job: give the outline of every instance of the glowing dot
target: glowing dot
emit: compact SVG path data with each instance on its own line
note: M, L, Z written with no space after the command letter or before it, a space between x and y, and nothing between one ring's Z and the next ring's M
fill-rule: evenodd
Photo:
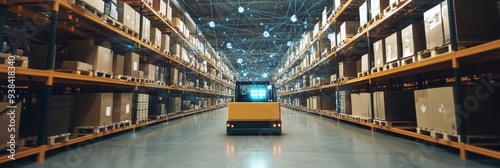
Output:
M292 42L290 41L288 41L287 44L287 46L292 46Z
M243 61L241 58L238 58L237 61L237 63L241 64Z
M266 74L265 72L262 76L263 78L267 78L268 76L267 72Z
M239 14L240 13L243 13L245 9L244 8L240 6L238 9Z
M213 28L215 27L215 23L212 21L210 21L209 24L210 27Z
M273 86L269 85L267 86L268 90L271 90L273 88L271 87Z
M247 76L247 73L244 73L243 76Z
M229 21L229 18L226 18L226 21Z
M265 31L263 34L264 37L269 37L270 35L268 31Z
M227 43L226 46L228 49L232 49L232 44L231 43Z
M270 58L273 58L275 56L272 54L271 53Z
M297 19L296 15L292 15L291 20L292 22L296 22L297 20Z

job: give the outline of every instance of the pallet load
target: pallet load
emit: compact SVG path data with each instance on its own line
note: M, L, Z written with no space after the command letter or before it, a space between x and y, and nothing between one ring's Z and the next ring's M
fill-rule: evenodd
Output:
M136 32L138 32L138 30L135 30L135 24L136 24L135 20L135 16L137 12L125 2L120 1L117 5L118 5L118 21L120 22L126 27L131 30L133 30Z
M155 76L155 82L156 80L157 84L162 85L166 85L167 69L165 67L157 66L156 65Z
M374 115L375 113L374 119L384 121L416 121L415 106L415 101L413 92L398 92L380 91L374 93Z
M113 56L113 74L118 75L123 75L124 73L124 65L125 57L123 55L115 54Z
M349 79L356 78L357 76L356 66L356 62L343 61L345 62L339 62L339 80L343 80L339 82L344 82L348 80Z
M141 17L140 13L135 11L134 24L134 25L133 29L136 34L139 34L141 26L140 19L144 17Z
M351 38L354 36L358 33L358 29L360 25L358 24L361 24L357 21L347 21L343 23L342 23L340 27L340 40L339 38L340 44L344 45L349 41L347 40Z
M148 116L151 117L157 117L157 119L160 119L159 116L163 116L167 114L166 112L165 105L165 101L163 96L155 95L149 95L149 107Z
M181 111L190 110L191 104L192 103L188 100L183 100L182 102Z
M148 42L152 43L151 42L151 36L150 38L151 32L150 33L151 29L151 21L144 16L143 17L143 22L142 26L143 24L142 31L142 38L141 40Z
M182 53L183 48L178 44L176 43L172 45L171 53L171 57L172 56L177 59L181 59Z
M371 105L370 97L370 93L353 93L351 94L352 110L352 116L356 117L360 117L366 119L370 119L372 118Z
M456 34L457 42L460 47L464 46L466 47L476 45L488 41L498 39L497 31L498 27L494 21L496 16L496 1L492 0L484 0L482 1L454 1L455 21ZM450 51L452 50L448 46L450 43L450 26L447 1L444 1L424 13L426 47L429 50L423 53L422 59Z
M166 18L167 6L166 2L163 0L153 0L153 9L157 12L164 18Z
M97 127L106 126L112 124L112 119L113 97L113 93L81 93L74 96L75 100L74 113L74 124L77 128L80 127Z
M416 23L410 24L410 25L402 30L401 29L402 47L402 58L412 57L413 56L417 56L417 53L425 49L425 35L424 26L423 22L418 22Z
M169 35L167 34L162 34L161 37L161 50L163 50L163 52L168 53L170 53L170 40L171 40Z
M185 27L184 22L178 17L173 17L172 20L172 26L179 31L179 35L182 36L184 35Z
M153 45L158 49L160 49L162 45L162 33L158 28L152 27L151 26L150 34L150 38Z
M341 7L346 4L348 0L335 0L334 11L338 11L340 7ZM332 13L335 14L335 12Z
M461 99L464 101L463 114L459 114L457 113L458 109L455 105L455 100L454 87L443 87L420 90L415 90L415 107L417 119L417 124L418 130L432 132L430 136L440 136L438 135L431 135L436 133L443 136L443 138L447 139L451 136L458 139L460 124L465 124L467 134L471 136L484 135L500 135L500 131L496 128L500 127L500 123L496 120L500 117L500 114L496 112L500 107L500 94L496 92L489 92L487 88L482 85L469 85L463 87L462 92L463 94ZM462 122L457 118L462 115L466 121Z
M128 53L124 55L124 60L123 75L125 75L137 78L139 77L139 55L135 53L131 52Z
M400 32L396 32L386 38L385 39L385 44L386 54L385 63L387 68L384 69L391 69L399 66L399 62L396 61L400 58L401 58L402 52L402 47L401 34Z
M68 60L77 61L81 61L93 65L94 76L107 77L112 77L113 67L113 52L109 49L101 46L93 45L93 40L72 40L69 44L69 55Z
M168 22L172 23L172 9L170 5L170 4L167 3L166 18Z
M15 104L12 104L8 102L0 102L0 127L3 129L0 129L0 150L8 149L12 149L12 147L16 145L17 140L19 137L19 129L21 114L22 104L23 103L19 102ZM12 123L16 123L12 127L8 126ZM9 108L9 106L13 106L15 108Z
M177 113L181 111L181 97L169 97L168 99L169 103L168 101L169 106L168 107L168 111L166 112L171 113Z
M132 93L114 93L113 96L113 107L112 122L115 123L129 122L130 123L132 119L131 117L132 111Z
M369 74L369 56L370 55L366 54L362 56L361 57L361 70L358 75L358 77L360 77L365 76Z
M147 94L138 94L138 103L136 119L136 124L140 124L144 123L148 121L149 109L149 95Z
M370 1L371 3L370 9L371 13L371 19L375 18L377 19L381 19L382 18L384 9L389 6L389 0L372 0ZM376 18L378 14L380 14L379 18Z
M144 74L143 78L151 81L155 81L156 69L157 66L156 66L152 64L140 64L140 70L144 72Z
M169 80L168 82L169 86L179 86L179 72L177 68L169 68Z
M108 16L115 20L118 20L119 17L117 4L117 0L109 0L109 1L105 3L104 9L104 13Z
M337 94L339 97L340 102L338 103L340 107L340 113L348 115L351 115L352 113L352 109L351 94L349 90L344 90L340 91L337 91Z
M367 24L368 22L367 14L369 10L368 10L369 8L367 6L367 2L364 2L359 8L359 16L360 26L363 26ZM358 33L360 33L359 30Z

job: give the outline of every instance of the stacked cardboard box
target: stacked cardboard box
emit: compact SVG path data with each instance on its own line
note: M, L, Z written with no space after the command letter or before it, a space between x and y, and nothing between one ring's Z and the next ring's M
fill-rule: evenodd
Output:
M168 82L170 86L178 86L179 84L179 73L178 69L174 68L170 68L169 71L169 82Z
M395 33L391 35L385 39L386 57L386 63L388 63L396 61L402 56L402 49L401 32L395 32Z
M113 94L114 93L84 93L80 94L77 94L74 96L75 100L74 117L74 126L103 126L108 125L112 123Z
M152 27L150 31L150 36L152 44L157 46L160 47L162 46L162 34L160 30L158 28Z
M416 121L415 106L414 96L413 92L386 92L388 91L382 92L374 92L374 114L375 114L374 118L379 120L388 121Z
M340 79L342 77L354 78L357 77L356 64L355 62L350 62L344 61L339 63L339 75Z
M385 51L386 53L385 46L385 41L386 40L382 39L373 44L374 56L374 67L383 67L386 61L385 60Z
M111 50L107 48L100 46L93 45L93 40L72 40L69 44L69 51L68 60L77 61L81 61L93 65L93 70L97 70L107 72L113 72L113 54Z
M144 15L143 18L143 22L142 26L143 24L142 31L142 39L140 40L151 41L152 41L150 36L151 34L151 23L149 19L147 19Z
M30 45L30 50L28 54L29 60L28 66L29 68L42 69L46 69L48 58L48 46L46 45ZM53 61L57 60L55 59L55 55L53 58ZM55 46L54 49L55 51Z
M169 35L167 34L162 34L161 37L161 49L165 51L166 52L170 52L170 40L171 40Z
M117 123L125 121L131 121L132 107L132 93L114 93L113 96L113 108L112 121L113 123Z
M150 64L141 64L141 68L140 68L144 73L144 74L143 78L151 80L156 80L156 70L157 66Z
M107 2L106 1L104 8L104 10L105 14L116 20L118 20L118 15L119 15L118 13L117 0L111 0Z
M63 61L62 64L61 68L64 69L72 69L85 70L89 71L93 70L93 65L84 62L78 61Z
M361 72L368 72L369 70L369 56L370 55L366 54L362 56L361 59Z
M153 0L153 6L154 10L158 12L162 17L166 17L167 7L167 5L165 1L163 0Z
M335 0L334 10L335 11L339 10L339 6L340 7L346 4L348 0ZM332 12L334 13L336 12Z
M379 14L383 15L383 10L388 7L389 3L389 0L371 0L371 8L370 6L371 12L371 18L373 18Z
M401 29L402 47L403 52L402 56L403 58L417 55L418 52L424 50L425 48L425 35L424 26L423 22L418 22L410 25L402 30Z
M124 58L123 71L123 75L126 75L135 77L139 77L139 55L135 53L131 52L126 54L125 54Z
M125 60L124 56L118 54L114 54L113 57L113 74L118 75L123 75L124 69L124 60Z
M148 119L149 109L149 95L147 94L138 94L138 104L136 118L136 123L139 121L143 121Z
M352 110L352 115L354 116L366 118L371 118L371 106L370 93L353 93L351 94Z
M340 27L340 37L339 41L341 42L345 42L346 40L351 38L357 34L357 31L360 25L358 24L361 24L357 21L347 21L343 23L342 23Z
M168 102L168 113L176 113L181 111L181 97L169 97Z
M368 17L367 19L368 15L367 17L368 11L367 2L364 2L359 8L359 12L360 24L361 26L366 24L368 21Z
M352 114L352 111L351 94L349 90L343 90L341 91L337 91L337 94L339 97L340 102L338 103L340 106L340 113L348 114Z
M130 29L134 29L135 31L135 23L136 25L135 18L136 20L135 16L137 12L125 2L118 2L118 21L122 23L123 23L124 26L129 28ZM137 29L136 32L138 32Z

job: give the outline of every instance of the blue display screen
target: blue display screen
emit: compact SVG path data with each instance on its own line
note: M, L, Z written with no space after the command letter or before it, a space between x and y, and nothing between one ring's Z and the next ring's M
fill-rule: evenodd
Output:
M265 99L267 98L267 90L262 88L252 88L250 91L250 98L254 100Z

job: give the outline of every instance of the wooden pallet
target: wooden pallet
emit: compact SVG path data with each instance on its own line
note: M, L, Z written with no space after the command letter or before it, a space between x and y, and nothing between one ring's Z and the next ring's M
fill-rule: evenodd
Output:
M98 70L94 70L93 72L93 76L96 77L112 78L111 79L113 78L113 73L111 72L107 72Z
M128 34L135 38L138 38L139 37L138 32L134 31L134 29L132 28L130 28L124 25L123 27L123 31Z
M426 135L428 136L435 137L434 132L434 130L432 129L427 128L423 127L417 127L416 130L418 134Z
M383 69L384 71L392 69L400 66L400 62L399 61L395 61L395 62L388 63L384 65Z
M47 143L48 145L52 145L57 142L65 142L69 141L69 136L70 138L71 133L63 133L65 134L56 135L47 137Z
M138 82L138 78L133 77L124 75L117 75L116 74L115 79L122 80L124 80L128 82Z
M362 77L370 75L369 74L369 72L367 71L363 71L365 72L361 72L357 73L358 78Z
M116 129L115 124L108 124L110 125L102 126L85 126L75 127L74 130L74 134L78 134L76 135L83 134L94 134L104 132L106 131Z
M80 75L86 76L90 76L92 77L93 75L92 70L88 70L72 69L56 69L58 70L54 70L58 72L68 73Z
M461 142L461 140L460 135L452 133L443 132L443 131L434 130L434 138L439 139L443 139L447 141L460 142Z
M366 123L373 123L371 118L359 117L359 122Z
M379 20L383 18L384 14L385 13L380 13L378 14L372 18L368 21L368 25L373 25L374 24Z
M120 22L114 19L107 15L104 15L103 17L103 21L121 30L123 30L124 29L124 25Z
M374 120L373 123L378 126L385 127L415 127L416 125L416 121L392 121L378 120Z
M338 83L344 83L352 79L354 79L354 77L340 77L338 81L340 82Z
M149 45L153 45L151 41L149 39L145 39L144 37L140 40L143 42Z
M367 23L363 25L358 28L358 34L363 32L368 26L368 23Z
M407 58L402 58L400 61L400 65L403 66L413 63L417 62L417 56L415 55L416 56L405 57Z
M115 128L120 128L124 127L129 126L131 125L131 121L129 120L125 120L127 121L118 122L120 123L115 123Z
M444 45L430 49L425 50L418 52L418 61L420 61L425 59L430 58L437 56L441 54L447 53L452 51L451 46L451 44L446 44Z
M159 115L153 116L154 115L148 117L152 119L159 120L168 119L168 116L166 115Z
M384 9L383 13L385 14L383 15L386 15L391 12L398 8L399 7L407 1L405 0L396 0L396 2L395 2Z
M8 54L2 53L0 55L0 64L3 65L7 66L11 66L11 64L15 67L19 67L28 68L29 60L29 58L27 57L15 55ZM10 56L10 60L9 58Z
M155 84L161 86L166 86L166 83L165 82L157 81L156 80Z
M104 18L103 17L105 14L102 12L101 12L98 10L93 6L89 4L82 0L76 0L75 3L75 5L80 7L81 8L85 10L89 13L100 18Z
M372 74L380 72L384 70L384 67L373 67L371 70L371 74Z
M147 119L138 119L136 122L136 124L144 124L149 120Z

